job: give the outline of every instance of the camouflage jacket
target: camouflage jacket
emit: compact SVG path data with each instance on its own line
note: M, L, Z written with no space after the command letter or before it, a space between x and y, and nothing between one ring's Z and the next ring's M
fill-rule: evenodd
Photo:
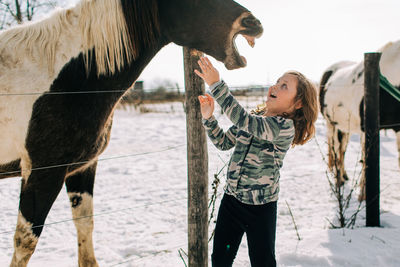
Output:
M217 121L214 116L207 120L203 120L203 124L209 137L215 146L221 150L227 150L234 147L234 151L230 160L227 173L227 182L225 188L226 193L232 195L245 204L259 205L278 200L280 171L282 166L284 157L290 147L294 137L294 130L293 121L279 116L268 117L250 114L243 108L231 94L226 84L222 81L210 87L212 95L229 119L233 122L233 126L225 132L220 128Z

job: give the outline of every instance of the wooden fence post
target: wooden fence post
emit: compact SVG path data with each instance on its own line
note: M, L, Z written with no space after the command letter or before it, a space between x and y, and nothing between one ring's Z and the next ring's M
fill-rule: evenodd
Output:
M194 69L198 66L197 62L202 54L196 50L183 47L184 59L185 87L186 110L187 138L188 189L188 249L189 267L208 267L208 162L207 145L205 131L201 122L200 106L197 96L205 93L205 86L203 80L194 73Z
M364 53L364 60L365 73L364 82L364 105L365 139L365 179L366 185L366 226L380 226L380 165L379 161L380 153L380 142L379 129L380 125L379 108L379 77L380 73L379 64L381 53Z

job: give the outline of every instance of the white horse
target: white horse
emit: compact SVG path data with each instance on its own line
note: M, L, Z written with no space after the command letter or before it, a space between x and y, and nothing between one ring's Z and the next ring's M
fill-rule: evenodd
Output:
M344 157L350 134L355 133L360 134L362 147L364 147L364 136L363 132L364 124L363 112L364 84L364 62L357 62L343 61L332 65L325 71L321 79L320 86L320 105L322 113L327 122L327 132L328 146L329 166L337 175L339 184L348 179L344 165ZM400 103L388 93L381 88L380 93L380 129L392 129L396 132L399 155L399 167L400 165ZM389 81L393 85L398 88L400 87L400 40L395 42L390 42L377 51L382 53L380 61L380 71ZM360 199L364 199L364 174L359 185L362 187ZM363 151L363 158L364 160L364 148Z
M93 187L98 157L105 149L109 140L114 109L123 95L132 85L146 66L161 48L171 42L207 53L225 64L226 68L233 69L246 66L246 61L237 51L234 41L238 34L243 34L251 46L263 30L260 22L246 9L232 0L82 0L75 7L58 11L48 18L38 22L13 28L0 33L0 179L15 176L22 176L19 213L14 239L14 251L11 266L25 267L35 249L49 210L65 182L71 204L72 212L78 235L79 266L84 267L98 266L94 253L92 240L93 222Z

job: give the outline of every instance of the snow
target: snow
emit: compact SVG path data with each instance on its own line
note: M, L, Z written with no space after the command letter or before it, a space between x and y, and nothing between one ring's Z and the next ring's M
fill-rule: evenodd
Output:
M140 113L131 108L116 110L110 145L102 155L98 165L94 194L94 219L95 223L94 238L95 253L100 266L184 266L178 250L187 251L187 177L186 144L186 119L181 102L149 106L154 112ZM398 255L400 246L400 188L397 146L395 133L381 131L381 227L365 227L365 207L359 214L354 229L332 229L329 222L336 224L337 205L329 187L326 174L327 166L323 159L326 153L325 122L320 117L317 122L317 137L305 145L291 149L286 156L281 173L281 190L278 205L278 218L276 248L278 266L400 266ZM63 187L50 212L36 250L28 265L32 267L52 266L63 267L78 266L76 232L71 216L68 198ZM0 179L0 266L9 266L13 251L13 235L17 219L20 179ZM358 135L351 138L346 156L347 172L352 177L357 177L360 171L360 147ZM209 158L209 194L214 174L221 170L232 152L219 152L208 140ZM243 238L234 266L250 266L247 253L246 237ZM219 187L217 208L222 195L225 173L224 169L220 176L222 183ZM221 125L226 129L231 123L216 110ZM347 216L351 215L357 204L355 193ZM290 207L301 240L299 240L288 207ZM244 106L252 106L256 103L246 100L241 100ZM212 241L208 247L211 257ZM215 225L210 224L210 233Z

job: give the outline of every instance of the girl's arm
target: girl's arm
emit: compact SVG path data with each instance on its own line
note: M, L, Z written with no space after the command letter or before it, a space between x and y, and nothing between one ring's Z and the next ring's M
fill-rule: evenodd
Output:
M245 131L259 138L271 141L276 141L278 137L284 140L290 140L294 135L294 128L293 121L285 119L281 117L269 117L252 115L245 110L230 93L228 86L224 82L220 80L219 72L206 57L203 57L198 61L201 71L195 70L194 72L208 84L214 97L224 112L233 123L236 126L241 130Z
M245 131L259 138L271 141L276 141L278 137L280 138L289 139L293 137L294 133L294 128L292 120L290 120L276 116L270 117L254 115L251 114L244 109L233 96L230 92L228 87L223 80L212 85L210 89L215 99L229 119L241 130Z
M228 129L226 133L219 126L217 121L214 116L213 116L208 119L203 119L203 124L210 139L217 149L222 150L228 150L235 146L236 142L237 127L233 126Z
M218 149L223 150L227 150L231 148L235 145L236 141L236 127L232 127L225 133L218 125L217 121L213 115L214 109L214 99L210 95L206 94L205 96L201 95L197 98L199 99L201 112L203 119L202 121L208 135L213 143Z

